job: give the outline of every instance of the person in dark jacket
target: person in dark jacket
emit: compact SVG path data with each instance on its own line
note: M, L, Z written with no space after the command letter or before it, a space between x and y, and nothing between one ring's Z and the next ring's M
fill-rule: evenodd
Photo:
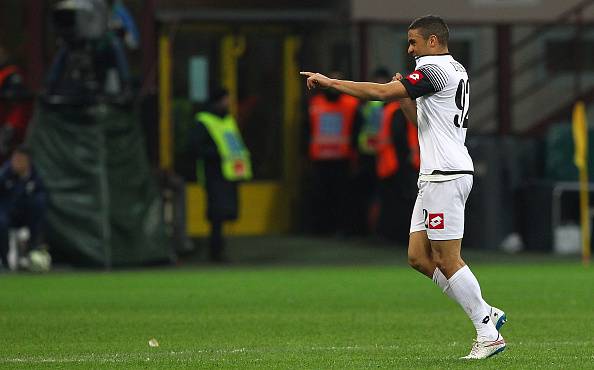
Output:
M205 109L196 114L196 124L190 132L190 141L193 152L193 157L197 159L197 174L199 182L204 182L207 194L207 217L211 225L211 230L209 238L210 258L213 262L222 262L226 261L222 228L225 221L237 220L238 216L239 199L238 194L238 182L250 179L252 175L249 153L244 144L235 120L229 113L229 93L224 89L218 89L210 94L210 98Z
M15 227L27 227L30 235L29 244L30 249L38 248L40 244L47 200L47 196L43 183L33 167L28 149L21 146L15 149L11 157L0 169L0 258L3 266L8 268L9 229Z

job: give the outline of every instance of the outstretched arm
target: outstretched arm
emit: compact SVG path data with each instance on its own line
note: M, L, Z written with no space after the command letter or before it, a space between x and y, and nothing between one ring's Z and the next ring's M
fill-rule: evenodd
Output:
M300 72L301 75L307 76L307 88L312 89L317 87L322 88L333 88L340 92L362 99L369 100L380 100L387 101L410 97L403 84L399 81L393 81L384 84L368 82L359 82L335 79L329 78L321 74L312 72Z

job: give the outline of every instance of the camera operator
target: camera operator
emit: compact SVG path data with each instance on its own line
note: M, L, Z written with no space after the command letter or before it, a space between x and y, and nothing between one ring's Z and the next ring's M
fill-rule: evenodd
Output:
M104 0L65 0L57 3L52 12L52 19L58 41L59 49L50 69L45 95L47 100L53 103L80 104L90 104L102 101L117 103L127 102L130 98L131 81L129 68L124 48L120 39L108 29L108 21L109 13L107 5Z

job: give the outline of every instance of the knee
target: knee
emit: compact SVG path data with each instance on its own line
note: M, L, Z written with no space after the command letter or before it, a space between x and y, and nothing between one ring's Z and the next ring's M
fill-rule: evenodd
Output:
M416 256L412 256L408 255L408 263L412 268L426 276L432 278L435 269L435 265L430 259Z
M437 268L442 269L442 268L447 266L447 261L441 256L437 253L433 253L432 258L432 259L435 264Z
M427 258L423 258L419 256L409 254L408 257L408 262L409 266L416 270L424 273L429 269L428 264L429 266L430 262Z
M431 258L431 252L430 248L427 244L424 239L418 235L411 235L409 242L408 251L408 257L407 261L409 265L414 269L424 274L428 274L434 270L434 265Z
M442 256L438 255L433 255L433 261L437 268L441 270L443 274L449 277L465 264L463 262L460 258L446 258Z
M449 271L451 268L452 263L451 258L449 259L439 253L433 253L432 258L437 268L439 268L442 272L445 271Z

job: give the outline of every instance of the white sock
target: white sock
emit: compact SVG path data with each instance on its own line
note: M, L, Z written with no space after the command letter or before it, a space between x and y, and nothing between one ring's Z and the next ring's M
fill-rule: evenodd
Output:
M433 279L432 279L438 286L442 291L444 293L450 298L455 301L456 301L449 284L448 280L438 267L436 268L433 275ZM483 298L483 304L487 306L489 309L489 313L491 313L491 310L492 306L490 306Z
M433 279L432 279L438 286L442 291L444 293L449 297L455 301L455 297L454 297L450 288L448 280L439 268L435 268L433 275Z
M464 310L475 326L477 333L477 341L483 341L488 340L490 341L498 339L498 333L494 324L490 319L490 308L482 298L480 286L476 278L468 266L464 266L455 273L448 281L451 294L447 294L461 305Z

